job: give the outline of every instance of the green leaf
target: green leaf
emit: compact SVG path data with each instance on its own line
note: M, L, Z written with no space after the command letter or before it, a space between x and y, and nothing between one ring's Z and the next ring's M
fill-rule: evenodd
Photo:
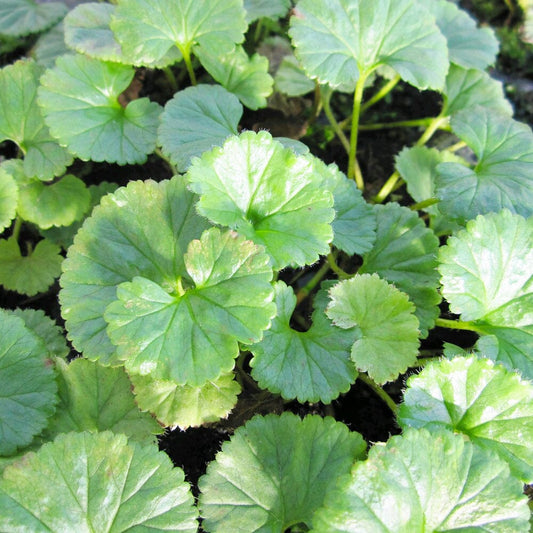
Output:
M221 86L200 84L178 92L166 104L161 117L161 123L158 130L158 142L162 147L163 153L169 157L172 163L176 165L180 172L184 172L189 168L192 158L216 146L222 146L227 137L238 133L238 124L243 112L243 108L236 97Z
M365 254L363 263L358 273L375 273L407 294L416 307L415 314L419 321L421 338L427 337L428 330L432 328L439 313L438 305L441 299L437 290L439 275L436 269L437 263L436 257L439 243L433 232L429 230L415 212L394 203L373 206L377 217L377 237L373 248Z
M334 207L336 214L332 225L334 234L333 242L334 246L350 255L356 254L360 255L371 250L376 238L376 216L371 205L366 202L353 180L349 180L338 168L335 164L326 165L320 160L316 158L311 158L317 170L322 173L324 181L324 189L332 191L334 199Z
M256 416L236 430L230 441L223 444L222 450L208 467L207 472L199 481L200 494L199 501L204 528L208 531L231 531L235 532L266 531L284 531L300 522L310 525L313 511L321 505L326 494L334 487L337 477L348 472L354 460L362 458L365 452L366 444L358 433L348 431L347 427L329 417L308 416L303 420L291 413L286 412L281 415Z
M49 354L41 338L32 333L25 325L22 319L0 309L0 383L2 383L2 393L0 399L0 455L11 455L19 448L29 444L34 436L40 433L47 424L47 420L54 412L57 401L57 389L54 373L47 359Z
M267 103L267 98L272 92L274 80L268 72L269 68L269 62L267 58L258 54L249 57L242 46L236 46L235 49L225 54L221 54L217 51L212 49L198 49L197 54L200 61L209 74L226 89L237 96L242 103L247 107L254 110L265 107Z
M506 210L498 213L481 216L467 223L466 229L451 237L439 253L439 270L442 276L442 293L449 303L452 311L464 320L473 322L476 331L490 335L502 336L501 342L505 344L513 343L512 338L518 336L519 344L523 345L523 353L506 354L503 346L502 361L509 364L510 360L528 377L533 379L533 354L526 347L531 345L533 337L533 295L532 291L533 269L533 219L527 220ZM521 330L513 335L508 328Z
M117 288L117 300L107 307L104 316L109 325L107 332L126 368L131 373L145 375L149 373L155 378L193 386L203 386L207 381L216 379L221 373L231 371L239 351L238 342L250 344L259 341L275 313L275 306L272 302L273 292L271 285L272 272L268 256L262 248L231 231L221 232L217 227L204 232L199 240L191 241L184 259L188 276L184 287L180 276L175 279L174 286L166 291L156 283L141 277L134 277L133 281L120 284Z
M448 217L457 219L462 222L474 218L479 214L499 211L506 208L527 218L533 213L533 189L531 185L531 165L533 161L533 133L527 125L513 120L484 107L474 106L457 113L451 119L452 130L473 150L479 160L473 170L458 163L443 163L437 166L437 195L440 200L439 209Z
M133 58L135 65L144 65L157 62L161 65L163 57L168 56L166 65L172 64L200 48L210 50L216 50L221 54L231 51L237 43L242 43L247 26L242 0L227 0L223 2L213 2L209 0L177 0L170 2L163 0L119 0L111 22L111 28L124 53Z
M37 91L42 70L33 60L21 60L0 69L0 141L7 139L17 143L24 155L24 171L27 176L34 177L44 180L49 180L56 176L63 174L66 168L72 161L72 156L52 138L37 104Z
M62 2L53 2L39 3L34 0L2 0L0 7L0 34L7 36L21 37L33 33L40 33L52 26L62 18L67 13L68 9L66 5Z
M412 0L335 0L325 3L320 0L300 0L291 19L289 33L293 41L296 55L309 75L321 82L335 87L346 85L353 87L361 75L367 76L378 67L385 65L393 69L407 82L421 89L442 89L448 65L446 40L440 32L432 16Z
M465 433L475 445L495 452L508 463L513 474L526 483L533 482L533 450L530 445L533 439L533 386L531 382L521 380L517 374L509 371L500 365L495 366L491 360L469 357L456 357L452 360L445 359L429 364L418 374L409 378L398 418L400 425L405 426L434 428L443 426L457 433Z
M0 166L0 233L11 224L16 215L18 196L18 188L15 180L4 168Z
M101 433L71 433L59 435L54 442L45 444L37 453L26 456L24 460L7 467L0 483L0 504L3 510L0 519L0 529L7 531L31 531L37 533L53 531L95 531L115 532L134 531L179 531L193 533L197 531L197 513L189 486L181 469L173 467L169 458L154 446L142 447L135 443L128 442L126 436L107 432Z
M6 240L0 240L0 282L6 289L15 291L28 296L32 296L40 292L44 292L53 284L55 279L60 275L63 258L60 254L60 248L54 244L44 239L38 242L35 248L30 255L22 256L17 240L13 236Z
M58 434L79 431L101 432L107 430L124 434L131 440L146 444L155 444L155 435L162 432L163 428L149 414L141 412L135 402L131 383L122 367L106 367L79 357L69 364L60 359L56 360L55 366L58 374L59 400L55 415L51 418L45 433L46 439L53 440Z
M244 0L244 7L246 11L246 21L249 23L260 18L269 18L274 20L286 16L291 6L291 0Z
M39 103L42 107L44 116L52 134L74 154L82 160L105 161L122 165L126 164L145 163L148 154L155 150L158 121L161 108L156 102L151 102L145 97L133 100L123 107L119 101L119 97L123 91L127 89L134 76L134 69L130 66L100 61L81 55L63 56L57 59L55 68L47 70L41 79L41 86L39 90Z
M241 387L235 379L233 373L222 374L215 381L209 381L200 387L196 387L188 385L179 385L174 382L166 380L154 380L149 376L131 375L136 401L141 409L152 412L163 425L173 427L179 427L184 430L190 427L196 427L211 422L215 422L227 417L237 402L237 396L241 391Z
M341 480L337 490L329 493L324 506L313 517L313 532L343 533L436 532L460 531L502 533L527 533L529 513L527 499L522 493L522 483L510 476L508 466L494 454L479 448L448 431L441 430L431 433L424 429L419 430L409 429L401 436L392 437L385 445L376 445L370 450L368 460L354 465L350 478Z
M35 335L41 339L51 356L60 357L65 358L69 353L65 338L62 329L57 325L55 321L48 317L42 310L29 309L20 309L18 308L12 311L13 314L24 320L25 326Z
M332 194L321 189L321 178L310 161L304 156L297 156L289 149L284 148L266 132L255 133L247 130L238 137L230 137L221 148L216 148L194 160L187 174L191 189L199 194L198 212L217 224L229 226L258 244L264 245L271 256L274 268L279 269L289 265L303 265L315 262L320 254L327 254L333 235L331 223L334 217Z
M142 276L168 289L173 288L179 276L190 279L185 268L183 256L190 241L198 237L209 224L194 212L194 203L197 198L186 190L182 176L163 181L130 182L127 187L119 188L115 193L103 197L99 206L95 208L78 233L64 263L59 297L69 337L77 349L90 359L99 359L103 364L118 363L115 350L106 333L106 323L103 317L106 307L116 299L116 286L137 276Z
M312 92L315 88L315 84L306 74L297 58L292 55L284 56L274 76L275 88L279 91L292 97L299 96Z
M62 55L72 54L74 53L65 43L64 27L62 21L45 33L40 35L30 52L31 56L35 59L36 63L42 67L47 68L52 68L57 58Z
M501 114L511 117L513 113L512 106L505 97L502 83L484 72L476 69L466 69L452 64L448 73L444 90L445 99L444 108L442 112L447 115L453 115L464 109L477 105L480 105Z
M466 68L473 68L481 71L494 64L499 50L499 43L494 31L488 27L478 28L475 21L468 13L451 2L444 0L436 0L428 2L424 0L418 0L420 6L427 10L435 16L437 25L447 41L450 62Z
M60 246L66 250L72 243L75 235L82 225L84 219L89 215L92 210L100 201L104 195L114 192L118 187L117 183L102 182L97 185L90 185L88 189L90 197L89 206L85 213L83 215L82 220L75 222L68 226L52 227L46 230L40 230L41 235L50 241Z
M249 347L254 356L250 363L253 376L262 388L266 388L275 393L280 393L284 399L297 399L301 404L307 401L315 403L319 401L328 404L342 392L347 392L356 379L356 370L350 359L350 349L355 339L354 331L345 331L335 327L328 321L324 313L327 298L323 290L315 299L315 310L312 317L312 325L308 331L300 332L291 328L290 323L291 317L296 305L296 297L292 289L281 282L275 284L277 312L270 329L266 331L262 341Z
M89 208L90 194L83 181L72 175L68 174L49 186L38 180L34 180L19 189L18 212L23 219L34 223L44 230L53 226L67 226L80 219Z
M326 310L327 316L340 328L355 328L356 338L351 351L351 356L358 369L367 372L372 379L381 384L395 379L417 360L419 342L418 320L414 314L414 306L405 294L376 275L362 274L338 283L329 290L331 300Z

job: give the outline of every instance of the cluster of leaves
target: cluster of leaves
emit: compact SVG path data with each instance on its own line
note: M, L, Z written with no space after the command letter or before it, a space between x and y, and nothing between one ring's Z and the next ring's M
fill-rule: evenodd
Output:
M486 74L499 49L494 34L448 0L300 0L289 15L290 1L230 0L119 0L116 4L84 3L69 11L59 3L36 4L33 0L8 0L0 10L0 34L15 38L42 31L32 56L0 69L0 139L16 143L20 156L0 163L0 284L29 297L47 290L60 275L60 310L71 345L82 356L70 361L62 330L39 310L0 310L0 453L4 470L0 483L1 531L171 529L196 532L198 515L205 531L409 531L529 531L529 513L522 483L533 483L533 381L532 205L533 135L529 127L514 120L500 83ZM361 435L331 417L258 414L234 432L200 480L198 506L182 473L154 445L164 427L190 427L218 421L234 409L243 386L261 388L288 401L330 404L359 379L372 386L391 409L403 434L368 448ZM360 115L392 91L401 80L421 90L437 90L443 97L439 115L416 121L425 130L417 143L396 155L396 170L373 199L364 197L365 181L357 159ZM314 120L322 108L347 153L347 174L312 155L304 142L254 131L239 132L244 109L264 108L273 90L286 96L315 94ZM154 153L165 159L176 174L171 179L133 181L123 188L107 182L90 186L67 170L74 160L141 165ZM281 17L288 21L287 53L274 73L266 57L248 53L243 45L250 23L256 34ZM164 72L173 93L164 106L129 90L138 67ZM435 357L426 357L419 345L437 326L469 330L479 337L468 349L449 344ZM397 406L382 387L412 368L424 368L408 379L402 405ZM329 103L340 92L354 96L351 116L339 121ZM403 183L416 204L410 208L384 199ZM428 145L437 131L447 132L445 147ZM22 242L23 231L38 230L37 244ZM458 318L441 317L442 299ZM363 96L386 78L370 99Z

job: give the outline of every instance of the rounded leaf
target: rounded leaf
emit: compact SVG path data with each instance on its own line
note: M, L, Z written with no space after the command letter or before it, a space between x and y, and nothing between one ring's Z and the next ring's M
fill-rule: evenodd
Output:
M59 297L69 336L76 348L90 359L117 363L115 348L107 336L106 323L103 317L106 307L115 300L117 286L138 276L142 276L166 288L173 288L179 275L190 279L184 264L184 254L190 241L198 237L209 224L194 212L195 197L185 189L183 178L176 177L171 180L156 182L130 182L128 186L104 197L78 232L73 245L69 248L60 282L62 286Z
M180 172L185 172L189 167L193 157L198 156L216 146L222 146L227 137L238 134L238 124L243 112L243 108L236 97L221 86L200 84L178 92L166 104L160 118L161 122L158 131L158 142L162 147L163 153L167 155Z
M10 225L16 214L18 198L18 188L15 180L4 168L0 167L0 232Z
M272 302L273 292L270 282L272 274L268 256L262 248L231 231L221 232L217 227L203 232L200 240L191 241L184 259L190 281L184 287L181 278L176 278L174 290L165 291L161 286L145 278L135 277L133 281L120 284L117 289L117 300L107 307L104 316L108 324L107 332L111 340L117 347L117 355L124 363L128 372L144 375L150 373L154 378L174 381L178 384L201 386L225 372L231 371L239 351L238 342L249 344L260 340L275 313L275 306Z
M215 223L231 227L258 244L264 245L271 257L275 270L290 265L302 265L314 263L320 254L327 254L333 237L331 225L334 215L332 195L321 187L321 177L306 156L296 156L292 150L285 148L268 133L247 131L236 137L229 138L222 148L216 148L194 160L187 174L191 189L199 194L198 211Z
M384 383L395 379L410 366L416 362L419 344L418 320L414 314L415 307L409 300L407 295L376 275L362 274L338 283L329 290L331 300L326 310L327 316L340 328L355 328L356 338L351 351L351 356L358 369L365 371L378 383Z
M174 468L168 456L152 445L143 447L127 441L126 436L105 432L101 433L69 433L59 435L54 442L43 445L37 453L26 455L24 460L7 467L0 483L0 529L7 531L30 531L38 533L53 531L98 531L116 533L133 530L197 532L197 514L190 488L180 468Z
M50 68L54 66L55 61L59 56L74 53L65 43L64 29L62 21L45 33L39 36L35 44L30 51L31 57L33 57L38 65L46 68Z
M434 17L412 0L335 0L325 3L321 0L300 0L290 21L291 27L289 32L295 47L295 52L309 76L334 87L345 85L354 87L361 74L366 77L379 66L386 65L392 68L407 82L421 89L442 89L448 68L448 62L446 41L435 23Z
M291 0L244 0L244 7L246 11L246 21L249 23L260 18L269 18L275 20L286 15L291 7Z
M203 528L207 531L229 531L247 533L251 531L285 531L288 527L302 522L310 526L312 513L321 505L326 494L334 487L337 477L348 473L354 460L362 458L367 445L358 433L350 432L346 426L329 417L308 416L302 420L294 414L287 412L281 415L256 416L236 430L230 441L226 442L199 482L200 491L199 504L203 521Z
M0 309L0 383L2 383L2 393L0 399L0 456L12 455L16 450L29 444L34 436L38 435L45 427L50 416L54 413L57 400L57 387L53 370L48 360L49 354L43 341L29 330L22 319Z
M46 71L41 80L39 91L39 102L52 135L73 154L83 160L106 161L111 163L126 164L145 163L148 154L155 149L158 123L161 107L147 98L141 98L133 100L123 107L119 100L121 93L127 89L134 76L134 69L130 66L96 60L82 55L58 57L55 67Z
M52 26L62 18L68 12L68 7L62 2L54 2L56 1L42 3L35 0L2 0L0 7L0 34L5 36L20 37L33 33L40 33Z
M270 328L265 332L263 340L249 347L254 356L250 363L253 377L258 381L260 386L280 395L286 399L297 399L300 403L321 401L327 405L342 392L347 392L356 379L356 370L350 358L350 349L355 339L355 332L342 330L332 325L323 313L328 300L323 291L315 299L315 311L312 318L313 324L307 332L296 331L290 327L290 321L296 305L296 297L292 289L280 281L275 284L277 313Z
M527 499L522 493L522 483L510 476L507 464L494 454L479 448L448 431L441 430L431 433L424 429L419 430L409 429L401 436L394 436L384 445L376 445L370 450L368 460L354 465L350 478L341 480L338 489L327 496L325 504L313 517L313 533L377 533L425 531L430 532L449 532L461 530L478 533L525 533L529 532Z

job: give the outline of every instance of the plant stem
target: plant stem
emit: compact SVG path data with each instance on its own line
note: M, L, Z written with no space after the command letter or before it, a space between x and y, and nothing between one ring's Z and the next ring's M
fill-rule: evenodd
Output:
M325 262L308 283L303 287L298 290L296 297L297 305L305 299L309 294L320 282L330 269L331 268L329 263Z
M162 152L160 148L155 148L154 153L164 161L165 161L172 173L175 175L179 174L178 170L177 169L172 163L169 158L165 156Z
M424 132L415 144L415 146L421 146L425 145L438 129L446 123L447 123L450 117L439 115L437 117L433 118L429 124Z
M191 56L189 48L179 49L182 53L185 63L189 76L191 83L193 86L197 85L197 82L195 74L192 65Z
M177 92L178 88L178 84L175 76L172 70L169 66L167 66L162 69L169 84L171 88L173 93Z
M23 221L22 220L20 216L18 216L15 221L15 222L12 235L18 243L18 241L22 224Z
M380 386L366 374L360 373L358 376L358 378L371 388L386 404L390 409L396 417L398 411L398 407L394 401L384 389Z
M414 204L410 206L410 209L414 211L420 210L429 207L438 203L440 199L434 198L430 198L423 201Z
M314 123L318 117L323 106L320 86L318 82L315 82L314 97L313 102L313 106L310 114L309 123L310 124ZM330 111L331 114L331 108Z
M350 144L347 138L339 124L336 120L330 106L331 92L327 94L322 93L322 101L324 112L334 131L338 137L345 149L349 155L350 149Z
M352 277L347 273L339 267L336 263L336 256L331 252L330 252L327 257L327 261L332 271L335 272L340 279L346 279Z
M450 146L445 149L446 151L454 153L462 148L467 146L466 142L462 141L460 141Z
M347 177L355 180L359 189L364 190L364 182L357 160L356 156L361 106L365 83L368 75L368 73L361 73L356 85L354 94L352 120L350 138L350 146Z
M387 180L373 200L376 203L382 203L385 199L393 190L397 182L400 177L399 171L394 171L392 175Z
M360 124L359 129L363 131L368 131L393 128L408 127L430 126L434 119L425 117L427 118L407 120L385 123Z
M373 96L364 104L361 107L361 112L363 112L378 102L391 92L401 79L400 75L396 75L395 77L390 80Z
M481 332L480 328L470 322L459 321L446 319L442 318L437 318L435 322L435 326L442 327L450 329L465 330L476 332L478 333Z

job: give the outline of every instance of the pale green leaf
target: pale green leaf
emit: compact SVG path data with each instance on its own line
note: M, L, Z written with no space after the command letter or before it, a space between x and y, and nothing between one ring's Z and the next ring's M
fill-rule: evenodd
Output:
M2 167L0 167L0 233L7 227L9 226L16 215L18 196L18 188L15 180L10 173L9 173Z
M74 53L65 43L65 40L63 23L61 22L49 30L45 34L40 35L30 52L38 65L45 68L50 68L54 66L55 61L59 56Z
M0 4L0 35L20 37L33 33L40 33L52 26L62 18L67 13L68 9L66 5L62 2L38 2L35 0L3 0Z
M193 533L197 531L197 512L189 486L181 469L173 467L169 457L152 445L142 447L136 443L128 442L126 436L106 432L100 433L69 433L59 435L54 442L43 445L39 451L6 468L0 484L0 529L4 531L29 531L37 533L55 531L94 531L116 533L127 531L178 531Z
M525 533L529 532L527 499L522 493L522 483L510 476L508 466L495 454L477 447L446 430L434 431L409 429L401 436L392 437L385 445L376 445L370 450L368 460L354 465L349 479L342 479L337 489L328 495L324 506L314 515L312 532L317 533L373 533L450 532L463 531L471 533Z
M437 25L447 41L450 62L466 68L471 68L479 70L484 70L495 63L497 54L499 50L499 43L494 30L488 27L478 28L474 19L464 10L446 0L418 0L420 6L432 13L435 17Z
M283 58L277 70L274 78L275 88L279 91L292 97L299 96L312 92L315 88L315 83L306 74L298 60L295 56L290 55Z
M66 358L69 352L62 329L58 326L54 320L45 315L44 311L32 309L22 309L16 308L12 313L23 319L26 326L31 332L41 339L51 356Z
M373 206L377 217L377 232L376 241L372 249L364 255L364 261L359 273L375 273L407 294L416 307L415 314L420 323L420 330L422 338L426 337L439 313L438 305L441 299L437 290L439 275L436 269L437 261L438 240L432 231L428 229L415 212L391 202L390 204Z
M19 189L18 213L25 220L31 222L44 230L53 226L67 226L82 218L89 207L90 201L90 194L83 181L71 174L67 174L57 181L50 185L46 184L39 180L34 180Z
M60 274L63 258L60 254L60 247L44 239L38 242L30 255L22 255L17 241L13 236L6 240L0 240L0 283L7 289L29 296L46 291Z
M366 444L358 433L348 431L346 426L329 417L307 416L303 420L291 413L286 412L280 416L273 415L257 416L236 430L230 441L223 444L222 450L208 467L207 472L199 481L200 495L199 502L204 528L208 531L230 531L236 533L248 533L252 531L281 532L298 523L310 525L313 512L321 505L327 493L334 487L337 477L348 473L354 460L363 458Z
M0 70L0 140L8 139L18 144L24 155L24 171L28 177L37 177L43 180L50 180L63 173L73 158L50 134L37 103L37 91L42 70L33 60L20 60Z
M530 127L484 107L474 106L459 112L451 118L451 128L474 152L479 160L473 169L457 163L443 163L437 166L437 195L440 200L439 209L448 217L464 221L474 218L479 214L499 211L506 208L527 218L533 213L533 187L531 187L531 168L533 161L533 134Z
M464 320L473 321L476 331L490 335L501 336L501 349L494 352L494 342L490 342L492 355L497 357L501 350L501 361L507 364L511 362L528 377L533 379L533 355L529 349L533 336L533 219L527 220L504 209L501 213L491 213L485 216L480 215L474 220L468 222L466 228L448 241L439 251L439 270L442 276L442 293L450 305L450 309ZM520 349L513 353L513 336ZM514 335L509 329L521 330Z
M367 76L378 67L385 65L393 69L407 82L421 89L442 89L448 67L448 62L446 41L436 25L433 17L413 0L333 0L326 3L321 0L300 0L291 19L289 32L294 44L296 55L309 75L322 83L336 87L347 84L353 88L361 75Z
M435 428L441 426L466 435L478 446L495 452L508 463L513 474L526 483L533 483L533 448L529 445L533 440L533 384L520 379L518 375L491 361L470 356L430 363L419 374L409 378L403 402L400 407L398 422L403 426Z
M64 263L59 297L69 337L77 349L90 359L100 359L102 363L117 362L114 348L105 331L107 325L103 316L106 307L115 300L117 286L138 276L143 276L167 288L173 288L179 275L190 279L185 268L183 256L190 241L199 237L209 223L194 212L195 196L186 191L182 177L176 177L171 180L163 181L130 182L128 186L102 198L100 205L95 208L78 233Z
M244 0L244 7L246 11L246 21L249 23L260 18L269 18L275 20L286 15L291 7L291 0Z
M331 224L334 217L332 194L321 189L321 176L306 157L296 155L289 149L284 148L266 132L255 133L248 130L237 137L230 137L221 148L216 148L194 160L187 174L191 189L199 194L198 212L218 224L229 226L258 244L264 245L271 256L274 268L279 269L289 265L303 265L315 262L320 254L327 254L333 235Z
M124 53L133 58L135 65L144 65L157 62L161 64L164 57L169 57L164 64L169 65L196 51L197 47L217 51L221 54L231 51L237 43L242 43L247 26L242 0L226 0L222 2L214 2L210 0L175 0L171 2L164 0L119 0L111 22L111 28Z
M195 427L227 417L237 402L237 396L241 391L241 387L235 379L233 373L223 374L213 381L209 381L202 386L179 385L175 382L164 380L154 380L149 376L131 375L130 379L133 383L136 402L142 410L151 411L163 425L184 429Z
M250 109L256 109L266 107L267 103L267 98L272 92L274 80L269 73L269 62L267 58L258 54L249 57L242 46L236 46L234 50L222 55L217 50L200 48L197 52L198 58L209 74L219 83L230 92L236 95L243 104Z
M134 69L130 66L96 60L82 55L58 57L55 67L46 71L42 77L39 92L39 103L52 134L76 156L84 160L104 161L121 164L145 163L147 157L155 148L158 123L161 107L155 102L150 101L145 97L132 100L123 107L119 100L120 93L127 89L134 76Z
M79 431L101 432L107 430L124 434L131 440L146 444L156 444L156 435L164 430L149 414L141 412L135 401L130 380L122 367L106 367L83 358L78 358L69 363L57 358L55 367L58 374L59 402L55 414L50 420L44 436L52 441L58 434Z
M328 404L342 392L347 392L356 379L356 370L350 358L350 350L355 338L354 330L347 331L334 327L324 314L327 298L324 290L315 297L315 310L312 317L312 325L308 331L300 332L291 328L290 320L296 305L296 297L292 289L279 281L275 286L276 296L277 314L262 341L249 347L254 356L250 363L253 377L261 387L280 394L285 399L297 399L301 404L307 401L315 403L319 401Z
M481 70L475 69L468 69L452 64L448 73L443 93L445 97L443 113L447 115L453 115L462 110L476 105L480 105L489 109L505 115L512 116L513 112L512 106L505 97L502 83Z
M273 290L271 284L272 270L269 264L269 257L262 248L232 231L221 232L217 227L204 232L199 240L191 241L184 259L187 277L182 280L180 276L175 279L174 286L165 290L156 283L141 277L134 277L133 281L120 284L117 288L117 300L107 307L104 316L108 324L107 332L111 340L117 347L117 353L129 372L144 375L148 374L157 379L174 381L178 384L200 386L219 377L221 373L231 371L239 351L238 342L250 344L259 341L275 313L275 306L272 302Z
M331 300L326 310L327 316L340 328L355 328L355 339L351 352L351 356L357 368L368 373L372 379L381 384L395 379L416 362L419 344L418 320L414 314L415 307L405 294L376 275L362 274L338 283L329 290Z
M22 319L0 309L0 383L2 383L2 391L0 399L0 456L12 455L17 449L30 444L32 438L43 430L49 418L54 412L57 401L57 387L53 370L48 360L49 353L43 341L26 327Z
M227 137L238 133L238 124L243 112L243 108L236 97L221 86L201 84L178 92L166 104L163 112L160 117L161 123L158 130L158 142L162 147L163 152L177 167L180 172L185 172L190 165L191 159L216 146L222 146Z

